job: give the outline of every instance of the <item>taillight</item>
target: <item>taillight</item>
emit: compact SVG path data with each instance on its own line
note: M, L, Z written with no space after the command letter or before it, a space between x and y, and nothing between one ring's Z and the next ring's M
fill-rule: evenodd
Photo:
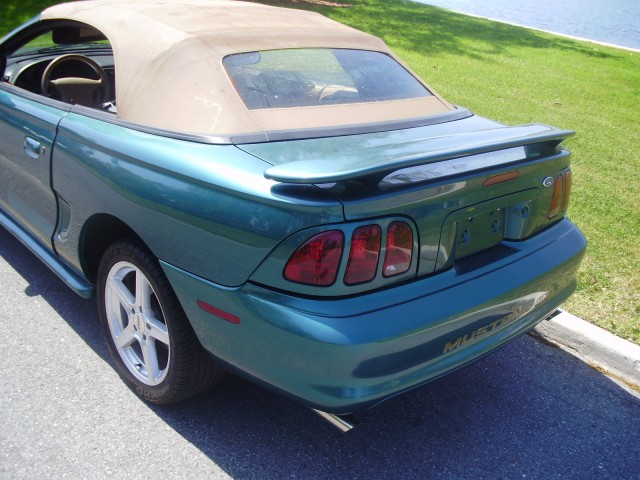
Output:
M571 171L567 171L563 174L559 175L556 179L551 202L548 214L548 218L551 219L555 217L562 212L567 210L569 202L571 189Z
M562 174L555 179L553 194L548 214L549 219L553 218L559 214L561 208L563 196L564 184Z
M348 285L353 285L370 281L375 277L380 253L381 241L381 228L377 225L367 225L356 229L352 236L350 253L344 278L344 283Z
M413 246L413 233L410 227L405 222L391 222L388 228L385 258L383 268L383 277L390 277L404 273L410 268L412 258Z
M290 258L285 266L284 277L291 282L322 287L330 287L334 285L339 271L344 271L343 284L347 286L354 286L400 275L408 272L413 262L414 244L414 234L410 225L402 221L383 220L379 223L360 226L354 229L349 241L345 243L345 234L340 230L332 230L323 232L312 237L301 245ZM384 252L384 261L381 262L381 253Z
M316 235L300 246L288 261L283 274L287 280L298 283L316 286L331 286L335 281L340 262L344 243L344 234L338 230L331 230Z

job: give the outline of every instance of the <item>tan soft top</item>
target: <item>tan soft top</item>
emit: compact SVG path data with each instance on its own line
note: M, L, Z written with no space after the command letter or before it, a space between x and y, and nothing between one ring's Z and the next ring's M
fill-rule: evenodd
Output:
M187 133L232 136L274 131L342 126L415 118L449 111L454 108L437 96L409 100L264 110L248 110L236 92L222 65L222 58L232 53L295 48L346 48L378 51L393 55L380 39L333 21L317 13L230 0L89 0L65 3L46 9L41 16L42 20L71 19L94 26L105 34L113 48L116 73L116 100L119 118L146 126Z

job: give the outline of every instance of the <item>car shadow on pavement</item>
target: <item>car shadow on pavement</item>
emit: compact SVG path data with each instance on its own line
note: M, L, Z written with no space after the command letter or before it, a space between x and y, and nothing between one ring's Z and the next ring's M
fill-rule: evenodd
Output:
M468 367L383 404L361 415L362 424L347 434L341 434L309 409L230 374L214 389L182 403L167 407L147 406L158 417L230 476L237 479L270 478L640 478L640 401L599 373L565 352L526 336ZM42 297L98 356L111 363L101 334L94 302L79 298L4 230L0 228L0 254L28 282L27 295ZM159 456L170 462L171 451Z
M363 424L346 434L341 434L309 410L235 377L229 377L219 388L176 407L154 409L164 420L235 478L599 478L639 478L640 401L602 375L567 353L525 336L494 354L468 367L390 401L360 416Z
M42 297L69 325L103 360L110 362L109 354L100 329L95 301L88 301L78 296L71 290L35 256L30 252L4 228L0 227L0 256L5 258L15 271L29 283L24 293L30 297Z

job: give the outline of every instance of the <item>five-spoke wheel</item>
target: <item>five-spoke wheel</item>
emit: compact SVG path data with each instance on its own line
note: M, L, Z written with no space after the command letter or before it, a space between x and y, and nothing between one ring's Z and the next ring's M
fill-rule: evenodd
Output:
M125 240L112 244L104 254L98 272L98 302L100 318L108 345L120 374L134 390L149 401L165 404L183 399L205 389L214 383L221 374L221 369L203 350L157 260L141 241Z
M105 299L106 315L111 335L118 353L128 370L142 382L148 385L157 385L166 377L171 357L170 344L166 321L156 293L144 273L131 262L122 261L115 264L107 274L105 289Z

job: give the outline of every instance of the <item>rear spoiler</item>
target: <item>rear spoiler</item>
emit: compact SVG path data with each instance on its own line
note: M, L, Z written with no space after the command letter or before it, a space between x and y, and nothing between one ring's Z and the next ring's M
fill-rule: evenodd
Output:
M562 141L576 133L541 124L528 124L519 126L505 127L420 139L411 142L411 147L403 150L404 154L394 157L389 154L390 148L377 155L370 151L362 155L347 155L336 160L324 159L295 161L270 167L263 173L266 178L280 182L295 184L322 184L358 180L368 182L378 182L387 175L401 169L517 147L526 147L526 159L540 154L553 152Z

